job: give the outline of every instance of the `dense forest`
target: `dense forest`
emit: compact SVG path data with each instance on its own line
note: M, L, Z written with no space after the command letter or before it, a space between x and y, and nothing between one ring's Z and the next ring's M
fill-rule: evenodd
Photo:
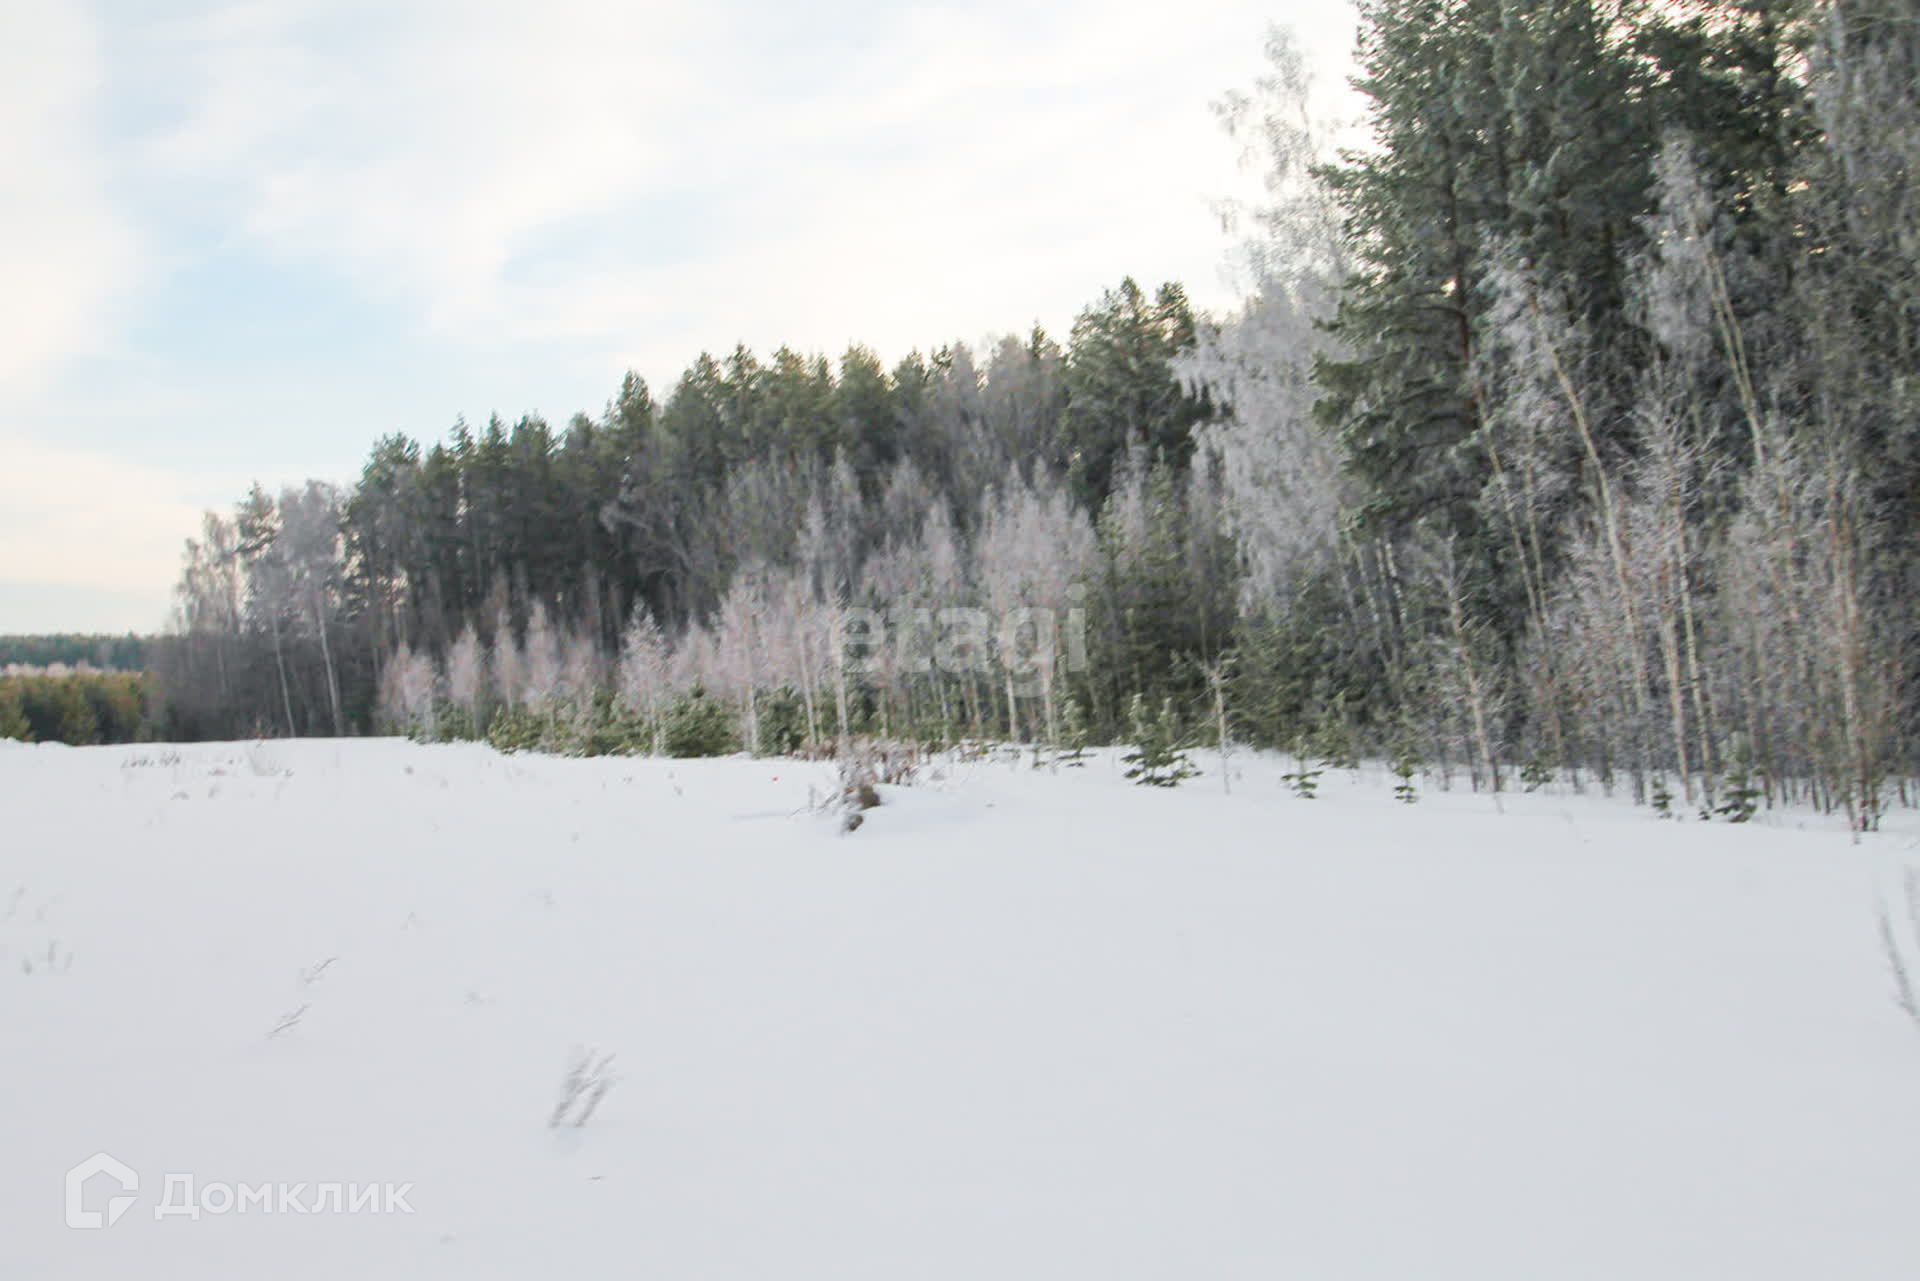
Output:
M1303 55L1275 33L1264 78L1219 107L1266 177L1264 203L1240 211L1251 297L1235 315L1197 315L1179 286L1122 282L1087 306L1064 337L1032 332L883 361L872 351L701 354L663 394L630 374L600 414L455 424L444 440L379 439L356 485L257 489L188 544L173 631L151 647L171 737L409 732L555 750L797 750L853 732L929 740L993 737L1058 744L1221 735L1335 761L1370 752L1497 786L1592 778L1660 806L1735 813L1785 797L1843 810L1862 828L1910 793L1920 724L1920 4L1913 0L1648 4L1586 0L1364 0L1357 52L1364 138L1324 120Z

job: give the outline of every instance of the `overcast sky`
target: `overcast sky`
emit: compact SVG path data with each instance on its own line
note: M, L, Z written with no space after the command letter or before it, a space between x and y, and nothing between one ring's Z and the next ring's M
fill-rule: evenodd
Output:
M174 0L0 4L0 631L158 629L183 543L206 506L230 507L256 478L273 488L312 475L350 482L374 437L393 431L439 439L457 416L598 413L630 367L663 393L699 350L874 347L889 365L910 350L1044 324L1064 337L1076 311L1122 277L1182 281L1203 308L1232 303L1214 202L1245 184L1208 104L1258 75L1266 25L1284 20L1332 61L1352 42L1346 0L1280 10L1255 0L1143 5L1120 0L980 0L941 6L846 0L722 0L666 5L637 0L281 0L223 5Z

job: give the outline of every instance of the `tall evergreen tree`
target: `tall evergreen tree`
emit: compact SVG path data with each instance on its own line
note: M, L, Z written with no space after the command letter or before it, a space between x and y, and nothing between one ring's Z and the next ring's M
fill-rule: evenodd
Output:
M1130 277L1079 316L1074 325L1066 376L1066 407L1061 433L1067 468L1077 498L1088 510L1097 510L1109 493L1117 466L1131 448L1144 448L1151 458L1183 470L1193 451L1193 428L1211 412L1204 393L1192 394L1180 381L1175 362L1194 345L1195 319L1181 287L1166 283L1151 298Z

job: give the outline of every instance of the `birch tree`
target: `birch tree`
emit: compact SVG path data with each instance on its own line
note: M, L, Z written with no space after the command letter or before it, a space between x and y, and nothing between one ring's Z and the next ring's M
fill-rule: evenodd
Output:
M667 643L658 624L643 602L635 604L623 632L617 675L617 697L627 710L643 717L649 729L651 754L661 754L669 674Z

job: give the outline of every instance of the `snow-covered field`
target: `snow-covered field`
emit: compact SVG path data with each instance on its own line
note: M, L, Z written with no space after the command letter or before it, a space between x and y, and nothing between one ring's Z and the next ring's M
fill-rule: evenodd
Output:
M1856 846L1828 823L1670 824L1598 796L1428 794L1406 808L1380 779L1329 775L1318 801L1288 795L1277 762L1248 761L1231 797L1214 771L1172 793L1129 787L1108 760L1056 774L978 762L899 791L851 837L804 809L829 768L786 761L560 761L371 741L73 750L0 743L0 1278L981 1278L1688 1278L1909 1278L1920 1274L1920 1027L1899 1009L1879 916L1918 980L1920 939L1903 869L1920 861L1910 818ZM110 1227L66 1226L66 1171L102 1151L138 1174L132 1203ZM171 1176L291 1195L294 1204L155 1218ZM584 1125L549 1126L572 1052L611 1052L614 1082ZM350 1212L356 1184L401 1189L410 1212ZM106 1172L83 1186L82 1211L106 1211L121 1186Z

